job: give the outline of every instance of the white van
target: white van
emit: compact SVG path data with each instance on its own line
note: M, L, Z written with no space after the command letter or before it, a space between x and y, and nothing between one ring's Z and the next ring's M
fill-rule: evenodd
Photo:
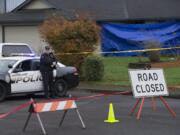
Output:
M20 56L35 56L35 53L29 45L24 43L0 43L0 57L5 57Z

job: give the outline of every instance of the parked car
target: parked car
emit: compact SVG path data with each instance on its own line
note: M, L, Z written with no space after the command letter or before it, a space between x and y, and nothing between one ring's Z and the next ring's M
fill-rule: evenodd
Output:
M33 50L28 44L24 43L0 43L0 57L4 57L17 56L35 56L35 52Z
M3 57L5 58L0 58L0 101L4 100L7 96L14 94L25 93L30 93L43 92L43 87L42 78L39 68L40 70L40 57ZM62 96L66 94L67 90L68 90L75 87L79 84L79 76L75 67L69 67L64 65L59 62L57 64L57 68L53 71L54 79L54 85L53 85L57 95Z

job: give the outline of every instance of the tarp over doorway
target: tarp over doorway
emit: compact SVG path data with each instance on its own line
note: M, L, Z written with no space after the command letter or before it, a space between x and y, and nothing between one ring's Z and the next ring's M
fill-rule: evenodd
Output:
M161 43L161 47L165 48L168 47L172 47L179 46L180 44L180 22L174 21L170 21L172 22L155 23L143 24L124 24L104 23L100 26L102 26L102 34L101 32L102 40L102 51L105 52L117 51L132 50L138 50L147 48L145 42L154 41L152 42L157 42ZM128 53L110 54L106 54L104 55L119 56L132 56L139 55L139 53L133 52L134 53ZM177 50L168 50L161 53L166 54L178 53L177 52Z

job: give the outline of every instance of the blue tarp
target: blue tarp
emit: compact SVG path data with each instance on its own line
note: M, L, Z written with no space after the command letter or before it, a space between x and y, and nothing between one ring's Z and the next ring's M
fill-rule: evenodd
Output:
M155 42L159 42L161 46L159 46L164 48L168 47L172 47L179 46L180 44L180 22L174 21L170 21L172 22L155 23L147 24L122 24L104 23L101 25L102 27L101 37L102 49L103 52L119 51L130 50L137 50L144 49L148 48L146 42L150 42L151 41ZM106 54L104 55L119 56L135 56L140 54L136 52L132 53L128 53L110 54ZM161 53L165 54L168 54L177 53L177 50L169 50L168 51L164 51Z

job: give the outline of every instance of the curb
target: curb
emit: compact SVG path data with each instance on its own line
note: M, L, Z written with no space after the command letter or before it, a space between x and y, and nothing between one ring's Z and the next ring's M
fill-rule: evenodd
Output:
M96 86L98 87L87 85L86 87L82 87L80 84L80 86L70 91L88 92L93 93L108 93L117 92L130 91L131 89L131 87L129 86L114 86L114 88L110 87L109 88L103 85L102 86L100 85ZM180 86L168 86L169 91L173 92L172 93L171 92L167 98L173 98L180 99ZM178 91L178 93L176 94L174 94L174 91Z
M122 92L127 90L118 90L110 89L106 90L102 89L97 89L83 88L77 88L73 90L74 92L74 90L78 91L82 92L80 91L84 92L85 90L85 92L98 93L105 93L118 92ZM130 89L129 88L129 90L130 90Z

